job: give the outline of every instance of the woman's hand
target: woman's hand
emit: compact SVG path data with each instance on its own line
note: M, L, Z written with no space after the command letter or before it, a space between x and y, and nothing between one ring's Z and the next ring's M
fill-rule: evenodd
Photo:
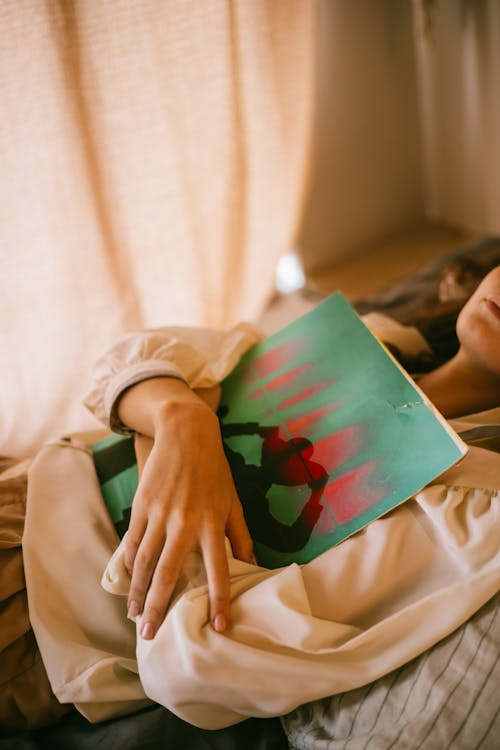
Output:
M229 575L224 536L229 536L235 557L248 561L253 560L252 544L222 445L218 420L215 414L199 397L178 381L168 383L164 380L160 387L167 388L177 395L164 399L158 399L158 386L149 387L153 397L148 400L146 383L135 387L125 394L120 410L135 421L131 412L132 399L139 395L144 407L141 416L144 424L150 406L154 401L153 438L141 435L135 439L140 475L138 490L134 499L125 548L125 562L131 574L128 608L131 616L142 613L141 636L146 639L153 638L165 615L169 600L187 554L195 548L201 551L206 569L209 592L211 623L218 632L224 631L229 621L230 601ZM132 410L140 404L133 403Z

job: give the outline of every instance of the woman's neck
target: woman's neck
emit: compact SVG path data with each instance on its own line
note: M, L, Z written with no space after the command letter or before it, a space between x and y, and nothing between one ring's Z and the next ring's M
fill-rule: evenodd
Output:
M460 350L453 358L435 370L424 375L418 380L418 384L440 412L447 418L453 418L499 406L500 382L497 378L473 365Z

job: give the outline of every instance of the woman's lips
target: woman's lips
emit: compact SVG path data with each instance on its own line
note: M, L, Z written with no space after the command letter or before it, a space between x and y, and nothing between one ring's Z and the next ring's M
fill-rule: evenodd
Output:
M492 296L484 298L484 302L489 311L497 318L500 319L500 296Z

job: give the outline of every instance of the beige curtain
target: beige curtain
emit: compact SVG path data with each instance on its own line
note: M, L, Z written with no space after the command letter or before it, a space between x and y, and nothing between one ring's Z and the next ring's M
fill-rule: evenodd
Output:
M418 81L421 117L426 206L429 217L477 232L500 233L500 2L496 0L414 0Z
M314 92L315 0L23 0L3 3L0 13L0 319L2 347L0 366L0 453L25 454L59 432L91 425L78 401L87 384L90 361L114 338L125 329L176 323L221 326L258 315L271 291L276 257L292 246L306 184Z

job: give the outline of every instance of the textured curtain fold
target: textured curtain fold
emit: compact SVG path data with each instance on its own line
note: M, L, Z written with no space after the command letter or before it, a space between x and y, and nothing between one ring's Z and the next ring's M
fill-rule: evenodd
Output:
M474 231L500 233L500 110L500 3L496 0L414 0L418 81L421 118L426 207L429 217Z
M87 383L89 362L120 332L132 328L176 323L221 326L258 315L272 288L275 262L280 253L290 248L301 214L309 163L315 75L316 7L314 0L195 0L135 1L20 0L0 7L0 187L0 322L2 338L0 369L0 452L26 454L60 430L88 427L89 419L77 402Z

